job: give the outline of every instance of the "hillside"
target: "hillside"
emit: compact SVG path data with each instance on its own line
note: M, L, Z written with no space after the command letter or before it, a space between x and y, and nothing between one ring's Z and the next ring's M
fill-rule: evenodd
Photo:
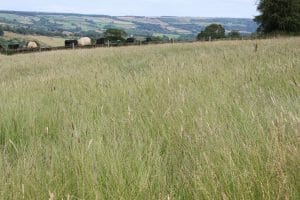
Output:
M186 37L188 36L193 37L198 33L206 26L212 23L219 23L223 25L227 31L234 30L238 30L244 33L250 33L256 31L256 25L252 19L224 18L211 18L189 17L171 17L173 16L157 17L129 16L117 16L95 15L68 14L62 13L51 13L29 12L5 11L0 11L0 24L5 26L6 25L17 28L22 32L22 28L28 29L37 34L48 34L56 35L61 34L70 35L71 33L76 34L94 34L101 33L108 28L119 28L123 29L130 34L137 35L166 35L170 37Z
M298 200L300 196L299 168L300 108L300 38L288 38L286 39L250 41L224 41L183 44L154 45L131 47L67 50L9 56L0 55L0 199L142 199L157 200L198 199L283 199ZM254 51L256 43L259 49Z

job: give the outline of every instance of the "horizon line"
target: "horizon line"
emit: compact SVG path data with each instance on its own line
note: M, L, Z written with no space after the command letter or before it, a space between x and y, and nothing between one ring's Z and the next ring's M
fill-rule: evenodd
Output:
M195 16L178 16L166 15L156 16L138 15L118 15L100 14L95 14L89 13L91 14L85 13L67 12L58 12L42 11L38 11L20 10L1 10L0 8L0 12L10 12L31 13L52 14L56 15L63 14L73 15L92 16L99 16L118 17L143 17L156 18L163 17L174 17L181 18L179 17L185 18L183 17L192 18L201 18L205 19L210 18L221 18L238 19L252 19L254 18L242 17L213 17Z

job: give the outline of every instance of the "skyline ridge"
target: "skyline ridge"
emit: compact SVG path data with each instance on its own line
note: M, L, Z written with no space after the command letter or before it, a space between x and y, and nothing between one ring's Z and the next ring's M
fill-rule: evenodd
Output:
M256 0L212 0L208 1L202 0L157 0L132 0L125 3L121 0L113 0L106 2L99 2L95 0L73 0L72 2L65 0L44 0L46 1L28 0L25 2L22 0L13 0L9 1L5 1L0 4L0 10L22 10L27 11L68 13L99 14L117 16L195 16L218 17L249 18L252 18L258 14L256 7L257 7Z
M94 16L99 16L118 17L144 17L155 18L159 17L164 18L170 17L187 18L199 18L208 19L217 18L215 19L222 18L226 18L231 19L229 18L236 19L252 19L254 18L246 17L229 17L223 16L225 17L219 16L214 16L216 17L211 16L207 17L208 16L185 16L167 15L154 16L142 15L118 15L100 14L94 14L92 13L88 14L84 13L68 12L64 12L38 11L17 10L1 10L0 8L0 12L5 13L5 12L10 13L29 13L46 14L50 14L57 15L61 14L72 15Z

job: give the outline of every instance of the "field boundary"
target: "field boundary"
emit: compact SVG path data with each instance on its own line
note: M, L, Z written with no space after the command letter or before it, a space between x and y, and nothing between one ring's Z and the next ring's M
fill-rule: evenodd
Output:
M68 47L64 46L48 47L28 48L8 49L3 49L5 48L0 49L0 53L7 56L12 55L18 54L33 53L50 51L67 50L85 49L100 48L118 47L133 46L143 46L147 45L166 44L182 44L207 42L226 41L240 41L259 40L270 39L274 39L274 37L270 38L263 37L259 38L255 38L249 37L250 38L231 39L233 38L228 39L228 38L208 41L204 40L184 41L178 41L172 40L168 41L150 42L145 42L125 43L115 43L101 44L97 44L81 46ZM276 40L279 37L275 37Z

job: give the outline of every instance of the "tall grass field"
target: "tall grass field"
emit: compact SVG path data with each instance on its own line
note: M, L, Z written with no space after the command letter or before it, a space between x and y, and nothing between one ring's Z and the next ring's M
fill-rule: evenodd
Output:
M9 56L0 55L0 199L74 200L105 199L139 200L216 199L228 200L253 199L300 199L300 37L256 41L237 41L157 45L130 47L69 50Z

